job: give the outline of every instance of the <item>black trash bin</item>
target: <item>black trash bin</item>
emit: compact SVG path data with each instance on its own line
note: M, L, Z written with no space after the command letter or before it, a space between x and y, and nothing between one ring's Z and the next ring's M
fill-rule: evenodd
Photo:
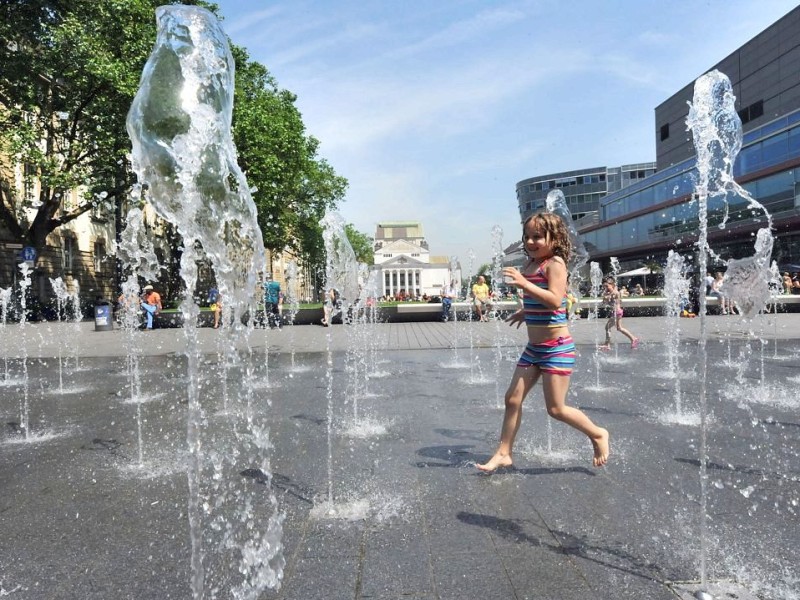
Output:
M110 302L105 300L97 300L94 308L95 320L95 331L108 331L113 330L113 319L112 306Z

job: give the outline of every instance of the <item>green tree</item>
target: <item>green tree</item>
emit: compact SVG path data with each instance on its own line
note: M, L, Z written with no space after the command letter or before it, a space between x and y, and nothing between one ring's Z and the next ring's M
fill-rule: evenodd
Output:
M345 233L354 251L357 260L370 266L374 264L374 240L369 236L357 230L353 224L348 223L345 227Z
M155 38L154 0L74 0L68 3L42 0L11 0L0 5L0 64L4 65L0 79L0 153L5 173L14 163L24 165L25 186L30 186L36 179L41 184L38 197L19 197L12 192L13 187L8 180L0 180L0 222L16 238L41 250L48 234L89 210L98 202L113 204L130 186L133 177L126 168L125 157L130 145L125 130L125 117L138 85L139 75ZM75 202L71 202L69 191L83 185L87 192ZM26 209L35 208L35 215L29 220Z
M47 235L102 202L107 212L125 196L134 180L126 158L131 146L124 123L156 35L155 8L163 2L156 0L7 0L0 5L0 161L0 223L15 239L42 249ZM348 183L317 155L319 142L307 134L292 93L280 89L264 66L249 60L246 51L232 45L237 71L234 107L234 139L239 152L239 160L251 186L258 188L254 195L266 246L273 250L292 249L305 255L310 264L324 263L319 220L343 198ZM17 195L11 182L3 178L14 164L25 165L25 185L39 181L42 189L36 198ZM86 194L71 204L69 191L84 185ZM215 4L187 1L182 4L199 4L216 11ZM29 218L27 209L36 209L33 218Z

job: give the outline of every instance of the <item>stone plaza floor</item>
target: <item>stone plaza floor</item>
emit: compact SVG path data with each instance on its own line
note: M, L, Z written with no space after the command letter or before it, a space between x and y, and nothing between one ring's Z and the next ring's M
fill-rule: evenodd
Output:
M604 469L591 467L591 447L582 435L547 417L538 385L527 398L513 469L491 475L480 474L473 465L489 457L498 441L503 395L526 334L501 323L402 323L370 325L364 328L305 326L252 332L247 376L253 410L269 421L272 488L283 516L284 574L281 587L258 596L269 600L354 599L669 599L694 597L703 559L708 590L717 598L797 599L800 580L796 555L800 531L800 314L777 314L746 324L732 316L706 318L707 376L701 381L700 319L632 318L624 322L643 342L634 352L618 333L611 353L596 350L605 321L581 320L571 328L580 353L567 400L611 432L611 460ZM225 380L217 357L219 330L197 330L203 358L198 382L187 381L184 336L179 328L138 333L141 396L131 398L124 331L97 332L87 323L7 325L0 332L0 595L16 599L91 598L191 598L186 449L187 386L195 385L218 404L241 395L242 377ZM671 371L665 337L679 325L678 369ZM700 467L703 419L708 453L706 495L701 494ZM266 484L245 463L229 477L248 476L267 493ZM23 403L29 407L30 436L19 431ZM221 428L219 413L206 413L206 428ZM699 411L702 388L708 405L704 420ZM223 586L205 597L232 597Z

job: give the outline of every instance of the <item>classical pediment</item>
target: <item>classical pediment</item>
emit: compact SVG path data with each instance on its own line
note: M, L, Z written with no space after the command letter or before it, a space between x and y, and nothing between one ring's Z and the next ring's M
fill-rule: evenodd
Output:
M430 267L428 263L423 261L418 258L404 255L396 255L378 264L382 268L392 267L395 268L407 268Z

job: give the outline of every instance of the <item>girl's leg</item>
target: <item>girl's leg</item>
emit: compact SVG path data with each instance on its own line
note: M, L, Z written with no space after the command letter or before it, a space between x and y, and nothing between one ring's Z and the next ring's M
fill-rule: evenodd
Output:
M578 409L566 405L566 398L569 385L570 377L544 372L542 376L544 396L548 414L555 419L564 422L585 434L591 441L594 449L593 466L601 466L606 463L609 453L609 436L608 431L595 425L587 415Z
M538 379L540 374L539 368L535 366L521 367L517 366L505 395L505 409L499 445L494 455L485 463L476 465L480 471L491 472L500 467L510 467L513 463L512 454L514 442L521 422L522 412L522 404L526 396Z
M616 320L616 329L621 333L627 337L632 343L636 341L637 338L628 330L622 326L620 316Z
M610 330L614 326L615 318L613 315L607 321L605 328L605 339L604 346L610 346L611 340Z

